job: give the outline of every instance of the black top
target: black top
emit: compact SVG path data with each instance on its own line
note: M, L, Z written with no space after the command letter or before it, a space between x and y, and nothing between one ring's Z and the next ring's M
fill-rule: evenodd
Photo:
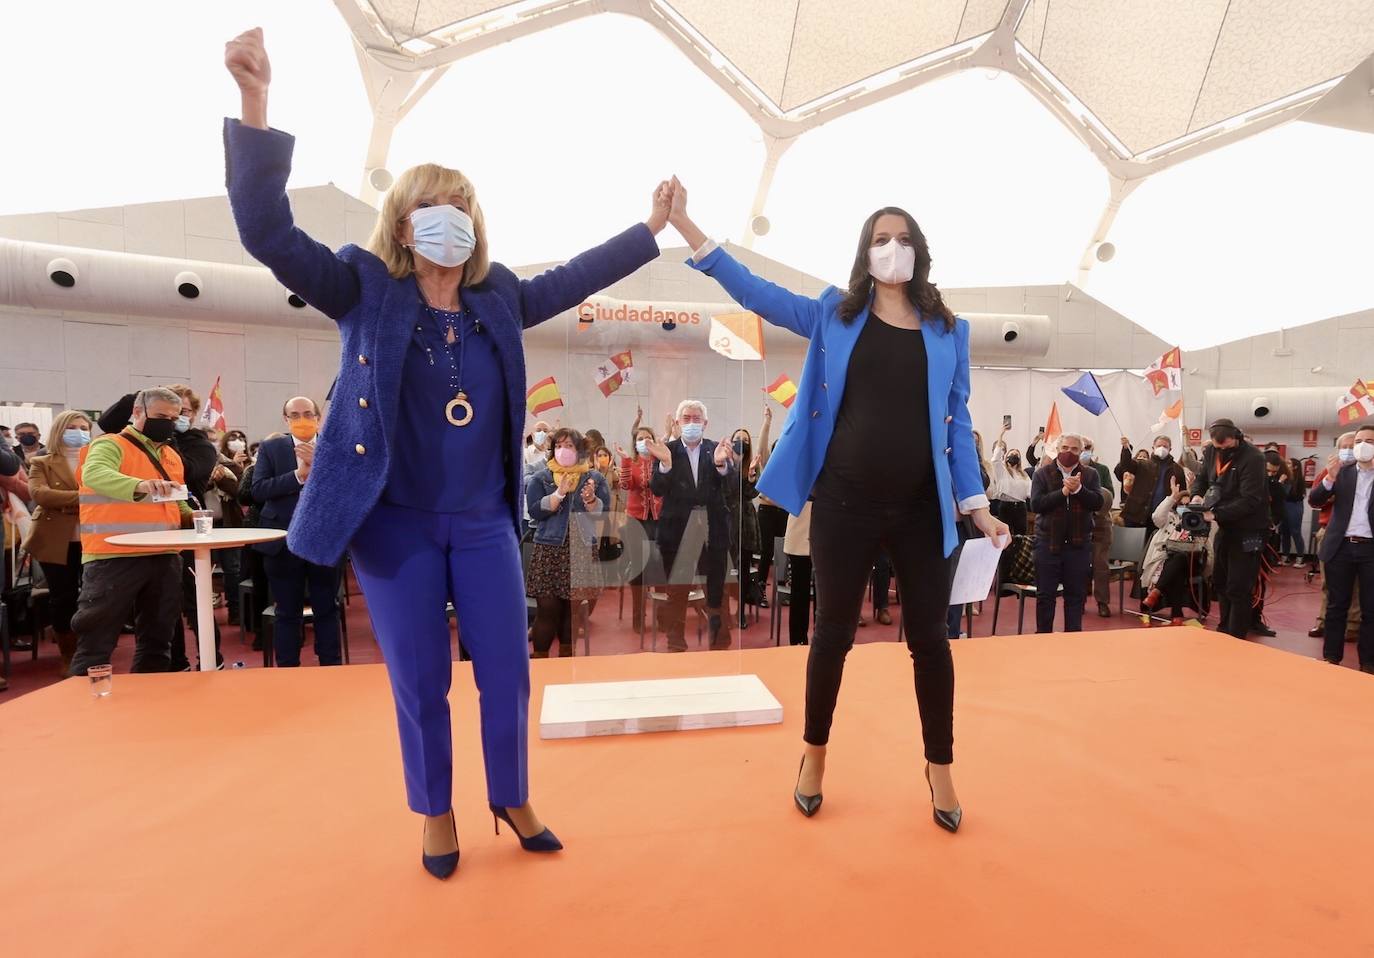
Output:
M823 466L812 494L817 501L848 507L908 507L934 496L935 482L929 415L927 356L922 332L893 326L871 313L850 357L845 390Z

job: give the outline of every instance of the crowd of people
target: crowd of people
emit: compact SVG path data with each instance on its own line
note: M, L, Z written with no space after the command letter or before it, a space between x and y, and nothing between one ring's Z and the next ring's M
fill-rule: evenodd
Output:
M790 644L807 645L813 632L810 503L795 517L759 493L756 483L771 454L772 409L765 404L757 445L748 427L713 441L705 404L688 399L655 430L639 411L623 445L600 434L537 420L524 438L523 536L532 657L567 656L589 635L598 598L606 587L628 586L633 630L644 634L654 601L668 651L685 651L688 608L698 609L711 649L731 648L733 630L749 627L748 606L767 609L779 538ZM1064 630L1080 631L1090 593L1100 617L1112 616L1110 554L1114 528L1147 529L1131 595L1146 622L1182 624L1189 609L1204 619L1216 601L1222 630L1237 636L1275 634L1264 618L1264 600L1276 569L1316 567L1336 502L1329 485L1356 457L1356 433L1343 434L1329 463L1309 483L1299 460L1281 457L1275 443L1258 449L1224 419L1204 444L1175 459L1171 439L1162 435L1140 450L1124 437L1115 464L1103 463L1090 437L1036 435L1024 452L1008 445L1006 425L985 454L982 435L973 434L990 508L1016 536L1001 565L1003 580L1035 587L1037 632L1052 632L1062 596ZM184 383L124 396L94 421L75 409L56 414L45 436L33 422L0 431L0 448L15 464L0 486L31 512L22 524L9 505L8 545L18 538L48 591L48 620L66 674L107 662L120 634L133 624L136 671L190 670L185 631L199 628L190 557L113 547L111 530L189 525L187 502L209 509L217 526L288 528L309 475L323 411L310 397L294 397L282 406L282 430L252 442L242 429L212 430L197 425L202 400ZM341 664L339 595L344 567L307 562L280 542L215 551L222 584L216 595L230 625L240 625L240 582L252 582L253 649L261 651L263 610L273 607L272 654L278 667L300 665L305 609L310 609L319 664ZM1339 662L1341 641L1355 641L1361 629L1361 555L1336 564L1338 615L1328 608L1328 570L1312 638L1340 629L1322 654ZM872 606L857 622L891 625L892 562L884 549L868 573ZM184 483L186 503L147 502ZM950 608L949 638L961 637L963 608ZM1302 525L1310 490L1314 515L1310 549ZM13 580L14 549L6 549L6 583ZM216 668L224 665L216 626Z

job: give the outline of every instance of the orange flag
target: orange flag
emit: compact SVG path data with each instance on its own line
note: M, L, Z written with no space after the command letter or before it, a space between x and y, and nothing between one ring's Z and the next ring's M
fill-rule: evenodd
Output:
M1062 434L1062 427L1060 417L1057 408L1057 402L1053 402L1046 427L1046 445L1051 445L1055 443Z

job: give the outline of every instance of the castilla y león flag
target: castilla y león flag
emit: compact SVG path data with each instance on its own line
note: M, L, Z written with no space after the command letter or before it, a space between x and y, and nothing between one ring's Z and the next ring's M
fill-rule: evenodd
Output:
M1175 346L1145 370L1145 379L1152 387L1156 396L1166 390L1178 391L1182 389L1181 349Z
M633 364L632 351L626 350L612 356L604 362L598 364L593 373L593 378L602 394L607 398L631 380Z

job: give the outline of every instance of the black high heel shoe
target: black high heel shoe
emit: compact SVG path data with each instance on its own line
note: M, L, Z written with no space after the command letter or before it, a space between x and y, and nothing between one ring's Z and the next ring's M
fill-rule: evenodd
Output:
M799 786L801 773L804 769L805 756L803 756L799 767L798 786L794 790L794 802L799 811L808 818L814 816L820 808L823 802L823 794L805 795L800 792Z
M940 827L951 833L957 833L962 819L962 810L960 806L950 811L942 810L934 805L933 785L930 776L930 763L926 762L925 774L930 790L934 821Z
M550 829L546 828L538 835L528 838L520 834L519 830L511 819L507 809L489 803L489 808L493 815L496 832L499 836L499 821L505 821L516 834L522 848L527 851L543 853L561 851L564 846Z
M426 871L436 878L442 880L448 879L455 871L459 863L460 852L457 848L456 818L451 808L449 814L454 836L455 852L437 855L429 855L422 852L422 864Z

